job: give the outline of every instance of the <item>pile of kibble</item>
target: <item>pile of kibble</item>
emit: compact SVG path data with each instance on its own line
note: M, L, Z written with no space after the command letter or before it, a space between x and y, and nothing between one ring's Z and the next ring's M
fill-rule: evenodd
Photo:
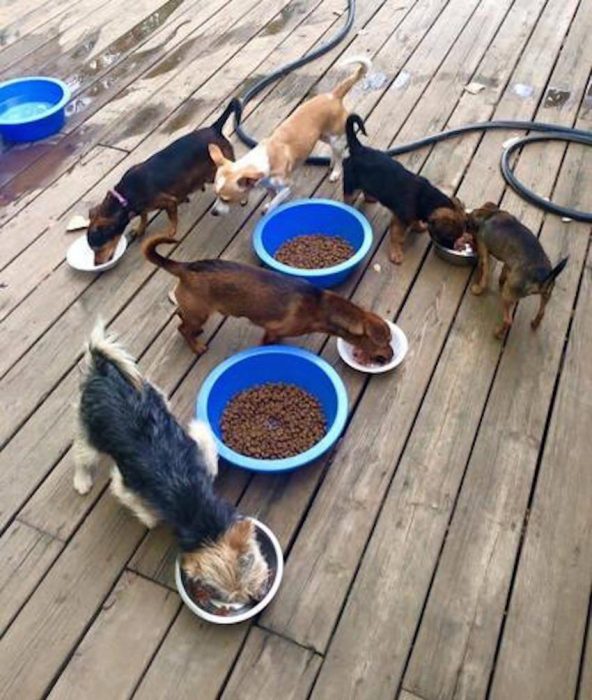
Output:
M290 457L302 453L318 442L326 434L326 421L320 404L316 398L309 393L294 385L282 383L266 383L240 392L229 401L222 414L220 426L224 443L233 450L243 455L263 459L278 459Z
M340 264L352 257L355 251L351 244L342 237L319 234L297 236L286 241L279 247L274 256L276 260L292 267L306 269L314 269L331 267Z

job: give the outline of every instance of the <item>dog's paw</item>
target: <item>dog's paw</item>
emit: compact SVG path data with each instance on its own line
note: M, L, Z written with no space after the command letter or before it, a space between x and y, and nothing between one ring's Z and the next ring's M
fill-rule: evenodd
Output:
M404 256L402 250L395 249L397 250L391 250L389 254L389 258L392 263L395 264L399 265L403 262Z
M90 474L82 472L76 472L74 476L73 482L73 486L77 493L81 495L85 495L90 492L93 484L92 476Z
M470 290L471 288L471 293L477 296L481 295L483 293L484 289L483 287L478 284L472 284Z
M330 173L329 178L329 182L333 183L338 181L340 179L341 175L341 171L339 170L335 171L335 170Z

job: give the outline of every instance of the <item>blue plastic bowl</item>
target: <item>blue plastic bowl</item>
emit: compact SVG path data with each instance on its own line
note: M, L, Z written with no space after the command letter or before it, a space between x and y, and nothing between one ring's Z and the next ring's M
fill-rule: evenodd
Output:
M210 373L203 384L196 401L196 413L198 418L208 423L214 433L220 456L229 463L242 468L259 472L283 472L293 470L311 462L325 454L335 443L344 429L348 412L348 400L345 386L336 371L324 360L310 352L298 348L276 345L250 349L227 359ZM327 424L327 433L319 442L306 451L292 457L281 459L259 459L239 454L224 444L221 439L220 420L226 404L240 391L269 382L279 382L293 384L307 391L318 399L324 412Z
M255 229L253 236L254 250L263 264L281 273L306 280L321 288L328 288L340 284L353 272L370 250L372 243L372 228L367 219L355 209L345 204L327 199L305 199L286 204L261 219ZM276 260L273 256L278 249L285 241L300 235L313 234L313 233L340 236L348 241L356 252L352 257L338 265L326 268L311 270L291 267Z
M65 120L65 108L71 96L70 88L63 82L57 79L45 77L28 77L15 79L0 83L0 133L7 142L27 142L45 138L57 132L63 127Z

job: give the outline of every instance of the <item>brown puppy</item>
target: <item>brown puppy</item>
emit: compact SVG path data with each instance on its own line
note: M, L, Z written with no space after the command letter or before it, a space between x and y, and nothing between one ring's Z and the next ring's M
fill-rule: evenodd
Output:
M266 138L244 156L235 162L227 158L216 144L210 145L210 155L217 167L214 186L218 198L212 210L213 215L228 214L230 203L246 204L251 190L258 185L264 187L273 198L263 210L268 212L290 196L290 180L293 170L307 159L319 140L329 144L332 150L330 181L335 181L341 176L343 155L345 148L345 123L348 114L342 100L356 82L361 79L370 68L371 61L363 56L346 59L340 65L359 64L358 69L329 93L318 95L304 102Z
M502 338L512 325L512 309L519 299L531 295L538 294L541 298L539 310L531 323L533 330L538 327L544 315L545 307L549 300L557 277L563 270L567 262L567 256L553 267L536 236L511 214L498 208L494 203L489 202L471 212L468 218L468 233L459 239L457 245L461 246L473 237L479 260L477 282L470 287L473 294L480 295L488 285L489 254L504 263L499 280L503 310L503 321L495 333L496 337Z
M230 143L222 134L222 130L229 116L240 111L240 105L237 100L232 100L223 113L211 126L193 131L178 139L143 162L131 167L123 176L115 188L109 190L102 202L89 211L90 222L87 234L87 242L94 252L95 266L107 262L111 259L129 221L136 216L141 216L141 224L135 235L141 236L145 231L150 211L165 210L170 222L167 235L174 236L176 232L178 204L189 201L188 194L205 188L205 184L214 182L215 166L209 155L208 144L215 143L227 157L233 157L233 149Z
M322 332L339 336L368 354L374 362L388 362L392 358L391 331L386 322L375 314L364 310L337 294L319 289L307 282L291 278L272 271L253 266L220 260L208 260L184 263L162 257L156 250L158 245L177 242L165 236L155 236L144 242L142 249L148 260L179 278L175 293L181 323L178 329L195 353L201 355L208 348L198 338L208 317L216 311L226 316L245 317L255 324L265 329L262 344L276 343L284 337L297 336L313 332Z

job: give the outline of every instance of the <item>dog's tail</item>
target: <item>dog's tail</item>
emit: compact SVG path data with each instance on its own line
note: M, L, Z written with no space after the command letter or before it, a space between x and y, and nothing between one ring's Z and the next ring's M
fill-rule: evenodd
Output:
M337 85L332 91L332 95L337 98L342 99L357 82L370 70L372 63L370 59L365 56L353 56L340 62L339 66L344 66L354 64L358 64L357 70L350 76Z
M242 106L240 101L236 98L232 98L232 99L218 119L210 127L220 135L228 119L232 113L235 113L237 120L239 123L242 115Z
M367 133L363 119L356 113L349 115L346 121L346 134L347 142L350 153L354 152L362 147L362 145L358 139L356 131L356 126L365 136Z
M116 366L121 373L137 391L141 391L144 381L142 376L133 357L128 352L117 340L115 334L107 332L104 322L99 318L96 323L85 347L86 373L96 366L96 362L99 357Z
M569 257L565 257L551 270L544 281L543 286L547 287L553 283L559 275L563 271L567 264Z
M166 244L170 245L178 243L177 239L164 235L155 235L142 242L142 251L146 258L155 265L163 268L175 276L180 277L185 267L184 263L179 262L162 256L155 249L162 244Z

